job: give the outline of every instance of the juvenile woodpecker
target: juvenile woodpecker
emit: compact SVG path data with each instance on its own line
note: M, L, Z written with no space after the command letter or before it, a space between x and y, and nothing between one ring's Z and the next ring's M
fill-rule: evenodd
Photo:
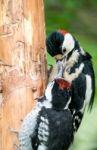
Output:
M73 124L73 120L72 115L69 109L69 105L71 101L71 84L62 78L58 78L60 79L56 79L48 84L47 89L46 87L45 95L42 99L38 101L36 107L28 114L24 120L20 130L19 136L20 146L20 150L68 150L73 141L74 133Z
M56 63L52 70L51 74L49 77L49 81L56 77L59 72L60 68L58 64L64 65L63 66L63 70L62 77L63 77L67 80L72 83L72 98L70 106L70 109L74 117L75 123L74 122L75 130L77 130L81 122L82 117L84 112L84 110L87 104L89 105L90 111L92 108L94 99L95 91L95 77L91 57L89 53L85 52L76 39L69 33L63 30L59 30L54 32L49 35L46 41L47 49L48 53L53 57L56 59Z

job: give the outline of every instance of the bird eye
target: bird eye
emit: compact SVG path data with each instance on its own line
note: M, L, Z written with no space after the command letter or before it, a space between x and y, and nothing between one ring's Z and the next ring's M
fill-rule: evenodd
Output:
M66 52L66 48L65 47L62 51L64 54Z

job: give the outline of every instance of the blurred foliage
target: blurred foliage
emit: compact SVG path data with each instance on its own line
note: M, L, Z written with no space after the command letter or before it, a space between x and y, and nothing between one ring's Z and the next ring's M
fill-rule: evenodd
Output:
M61 28L64 28L70 31L78 33L80 32L81 33L90 35L95 36L97 37L97 0L79 0L81 1L75 0L45 0L45 12L47 28L47 33L52 31L53 30Z
M97 91L97 0L79 0L81 1L75 0L45 0L45 9L46 27L46 31L47 35L53 31L54 31L60 28L63 29L67 30L73 34L80 42L81 46L92 55L93 59L93 63L95 72L96 82L96 91ZM95 97L94 105L92 111L90 112L86 110L85 113L82 123L76 135L75 136L74 144L73 145L72 150L97 150L97 92L96 92ZM47 54L48 65L49 64L53 64L55 63L54 59L49 56L49 54Z

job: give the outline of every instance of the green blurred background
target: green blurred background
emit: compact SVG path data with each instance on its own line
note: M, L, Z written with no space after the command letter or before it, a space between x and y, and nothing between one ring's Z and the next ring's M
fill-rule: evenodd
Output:
M47 35L52 32L58 29L64 29L68 31L74 35L79 41L82 47L91 54L93 58L93 62L95 73L95 77L97 77L97 4L97 0L45 0L45 9L46 29L46 33ZM86 109L84 117L81 125L76 135L75 136L74 144L72 149L75 150L97 150L97 94L96 92L95 99L93 108L91 112L91 113ZM54 60L47 54L48 65L49 64L53 64L54 62ZM96 90L97 88L97 78L96 79Z

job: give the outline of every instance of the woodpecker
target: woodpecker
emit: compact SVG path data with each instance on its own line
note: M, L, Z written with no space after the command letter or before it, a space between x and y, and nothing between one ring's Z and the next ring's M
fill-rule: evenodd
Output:
M61 75L61 77L62 77L72 83L72 98L70 106L70 109L74 117L75 123L74 122L75 130L77 130L78 129L82 119L85 108L88 104L90 110L91 110L93 105L95 92L95 76L92 62L92 58L90 54L84 51L84 50L80 45L76 38L69 33L63 30L59 30L54 32L49 35L46 41L47 50L50 55L55 58L56 62L55 67L54 65L50 75L49 76L49 82L52 80L59 74L61 66L63 65L63 71Z
M73 141L74 136L73 119L71 112L69 109L69 105L71 101L71 84L67 81L62 78L57 78L48 84L48 85L45 91L44 97L40 98L35 107L26 117L23 122L19 133L20 149L21 150L68 150L68 149L71 145Z

